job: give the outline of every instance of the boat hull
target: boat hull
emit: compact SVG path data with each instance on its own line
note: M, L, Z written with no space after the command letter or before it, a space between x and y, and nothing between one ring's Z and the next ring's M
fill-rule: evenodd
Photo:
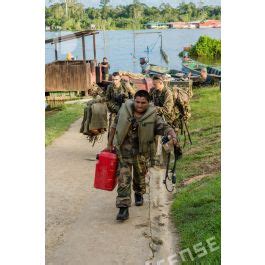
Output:
M198 62L192 60L189 62L183 62L182 65L182 70L185 74L189 74L190 72L195 75L200 75L201 69L206 67L208 76L214 81L216 80L220 80L221 78L221 71L219 68L202 64Z

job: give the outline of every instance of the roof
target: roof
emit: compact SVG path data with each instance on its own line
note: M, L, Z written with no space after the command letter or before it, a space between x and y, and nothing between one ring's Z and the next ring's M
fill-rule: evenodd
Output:
M217 24L221 24L221 21L219 20L207 20L203 21L199 24L206 25Z
M47 39L45 40L45 44L49 43L54 44L52 43L57 43L74 39L79 38L83 36L94 35L99 33L98 31L94 30L83 30L85 31L81 31L66 35L60 36L55 38Z

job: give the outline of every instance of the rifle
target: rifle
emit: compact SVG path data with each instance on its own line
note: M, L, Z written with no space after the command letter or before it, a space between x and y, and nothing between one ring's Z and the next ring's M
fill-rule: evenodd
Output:
M170 162L171 152L168 153L167 161L167 165L166 170L165 177L163 181L163 185L164 183L167 190L167 191L172 192L174 189L176 182L176 169L177 161L180 157L183 154L176 148L178 147L174 146L174 163L173 167L170 171L171 174L172 172L172 176L170 178L169 174L169 170ZM169 183L166 181L171 181L171 188L169 188Z
M163 185L164 183L167 190L167 191L172 192L174 189L176 182L176 167L177 161L182 155L182 151L175 146L174 147L174 164L172 169L170 171L169 168L170 164L171 152L168 153L167 157L167 161L165 177L163 181ZM169 140L170 139L166 136L162 138L162 143L164 144L168 142ZM171 188L169 188L169 184L168 181L171 182ZM172 174L170 177L169 173L173 173Z
M185 122L184 118L182 118L182 121L184 125L186 132L187 132L190 144L192 145L192 141L191 138L188 128L186 121Z
M185 140L184 145L185 147L186 137L185 132L186 129L186 133L187 132L190 144L192 145L192 142L190 134L188 128L187 124L184 118L185 112L184 108L180 103L179 101L176 101L176 105L178 108L180 112L181 117L182 129L181 127L182 134L184 131ZM183 125L184 123L184 127ZM185 128L185 130L183 129Z
M125 97L126 98L125 94L121 94L114 97L115 104L116 103L120 108L121 106L125 101Z

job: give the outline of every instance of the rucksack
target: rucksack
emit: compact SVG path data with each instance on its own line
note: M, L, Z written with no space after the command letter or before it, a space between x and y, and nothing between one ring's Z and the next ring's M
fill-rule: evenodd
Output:
M187 120L191 117L190 100L193 94L192 95L192 90L188 90L188 91L178 87L176 85L172 87L172 91L174 102L175 107L177 112L178 112L178 118L183 118L186 120Z

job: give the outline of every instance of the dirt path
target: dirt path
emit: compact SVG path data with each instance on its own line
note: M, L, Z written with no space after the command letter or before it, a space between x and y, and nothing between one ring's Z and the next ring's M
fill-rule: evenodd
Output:
M131 265L150 264L157 264L157 261L164 259L164 264L168 264L167 260L168 256L173 255L177 250L177 237L169 217L169 207L171 199L165 189L161 184L162 170L150 169L147 179L151 188L145 196L145 204L141 207L131 206L130 211L130 219L123 223L118 223L115 219L117 212L115 205L116 192L101 191L93 188L94 171L96 154L106 146L106 140L92 148L84 136L78 133L81 120L77 120L64 135L59 138L50 146L46 148L46 265L85 265L104 264L108 265L125 264Z

